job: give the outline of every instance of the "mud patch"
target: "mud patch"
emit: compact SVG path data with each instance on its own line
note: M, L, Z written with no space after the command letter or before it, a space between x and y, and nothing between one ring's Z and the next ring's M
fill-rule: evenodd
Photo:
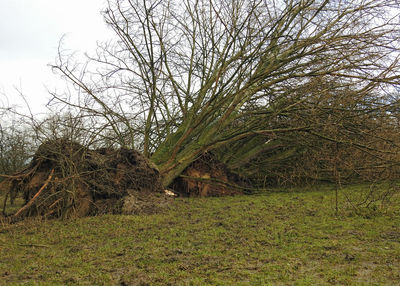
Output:
M139 214L153 214L161 211L167 208L173 199L172 197L163 193L149 192L139 192L136 190L130 189L128 191L128 195L124 197L122 206L121 213L126 215Z

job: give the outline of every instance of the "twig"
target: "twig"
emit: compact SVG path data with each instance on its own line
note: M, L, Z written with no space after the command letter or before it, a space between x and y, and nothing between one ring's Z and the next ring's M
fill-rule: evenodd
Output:
M6 216L5 209L6 209L7 201L10 191L8 191L5 196L3 203L3 206L2 213L5 217Z
M16 179L29 176L31 174L36 171L37 167L38 169L39 164L36 164L33 168L29 168L31 167L29 166L18 172L12 175L0 174L0 177L2 177L10 179ZM24 172L29 169L30 169L28 173L24 173Z
M16 213L15 212L14 217L18 217L23 211L30 207L40 194L47 186L51 179L54 173L54 169L53 168L49 176L44 184L31 200Z
M0 174L0 177L11 179L15 179L25 176L25 174L16 175L12 175Z
M37 244L18 244L19 246L32 247L40 247L45 248L49 248L51 247L47 245Z

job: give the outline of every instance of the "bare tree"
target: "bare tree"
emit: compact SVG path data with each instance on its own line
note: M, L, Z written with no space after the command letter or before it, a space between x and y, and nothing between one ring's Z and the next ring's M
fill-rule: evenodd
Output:
M25 130L19 130L16 128L15 123L10 127L6 129L0 126L0 174L12 174L26 165L32 154L31 145L30 147L29 131Z
M388 90L399 84L398 23L398 3L394 0L358 0L354 1L292 0L265 1L261 0L189 0L181 1L109 0L104 13L105 21L118 37L115 41L100 45L95 56L89 57L88 63L82 66L76 65L60 53L59 61L54 67L73 84L80 96L74 97L54 95L56 99L104 119L117 135L128 132L131 146L140 146L145 154L160 168L164 185L168 185L194 160L203 153L258 136L270 143L279 134L307 132L328 140L352 141L348 138L332 138L316 131L314 123L303 120L298 125L273 124L288 114L306 112L312 108L309 94L301 90L307 82L323 77L336 84L335 89L349 88L361 102L375 90L376 101L386 101L386 96L380 89ZM252 146L257 149L246 151L256 155L261 143Z

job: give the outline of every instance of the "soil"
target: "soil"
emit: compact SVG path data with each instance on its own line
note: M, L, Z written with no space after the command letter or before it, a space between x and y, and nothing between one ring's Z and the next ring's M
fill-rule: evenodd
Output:
M170 187L174 192L164 191L158 169L140 153L134 150L104 148L93 150L69 140L60 139L45 142L39 147L30 164L23 170L9 178L2 185L7 193L9 198L14 199L18 194L22 194L25 203L23 207L11 216L17 220L27 217L35 216L63 218L80 217L103 214L128 214L153 213L165 208L172 199L171 195L208 197L232 195L242 193L242 188L238 187L238 178L229 171L226 166L209 153L203 155L189 166L180 177L176 179Z
M242 193L241 188L237 184L238 180L237 176L230 172L225 165L217 159L210 153L208 153L203 155L189 166L180 177L175 180L171 187L174 191L182 196L198 197L219 196L233 195Z
M45 142L39 147L28 167L9 178L4 185L11 197L15 197L18 193L22 194L25 202L24 207L13 216L21 217L36 216L69 218L109 213L115 214L120 213L132 214L137 213L148 213L161 208L168 200L163 190L158 170L140 153L134 150L123 149L103 149L91 150L75 142L61 139Z

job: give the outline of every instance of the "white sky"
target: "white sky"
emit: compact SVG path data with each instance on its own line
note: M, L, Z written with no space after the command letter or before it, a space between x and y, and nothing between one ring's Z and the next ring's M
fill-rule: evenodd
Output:
M48 64L55 62L59 40L62 36L66 35L63 47L73 51L90 52L94 51L97 42L112 38L112 33L106 26L100 13L105 6L105 0L0 0L0 98L0 104L4 103L4 94L8 97L8 105L21 105L21 100L15 87L21 90L35 113L45 112L44 105L48 102L49 96L47 90L63 89L64 85L57 75L53 74Z

